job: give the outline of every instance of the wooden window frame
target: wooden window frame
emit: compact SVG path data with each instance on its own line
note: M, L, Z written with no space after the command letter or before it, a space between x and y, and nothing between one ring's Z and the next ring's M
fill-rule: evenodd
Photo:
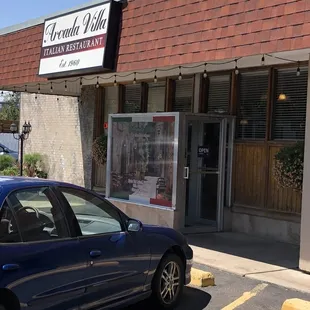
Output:
M141 82L140 81L136 84L140 84L141 88L140 89L140 112L136 112L139 113L145 113L147 108L147 84L145 81ZM132 84L129 83L125 84L119 84L119 100L118 113L126 113L124 112L125 98L126 86L127 86Z
M235 85L234 77L236 76L234 72L235 71L228 70L224 70L226 71L222 71L208 74L208 75L205 79L201 73L200 77L200 85L201 85L200 89L199 110L198 112L201 113L207 114L209 105L208 102L210 86L210 77L217 76L222 76L229 75L230 80L230 84L228 108L228 115L232 115L232 109L233 99L235 95L234 89Z
M173 103L176 97L176 83L174 83L178 80L178 76L173 76L175 77L171 77L167 78L166 89L166 106L165 111L168 112L172 112L173 108ZM194 109L195 95L195 75L182 75L182 80L187 79L192 79L193 87L192 92L192 96L191 111L187 113L193 113Z

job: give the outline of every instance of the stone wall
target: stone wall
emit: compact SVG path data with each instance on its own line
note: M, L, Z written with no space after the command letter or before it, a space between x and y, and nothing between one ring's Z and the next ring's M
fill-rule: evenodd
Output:
M21 97L21 125L26 121L30 121L32 125L32 131L27 141L25 141L25 153L32 153L37 152L43 155L49 178L57 180L69 182L89 188L91 187L92 157L91 149L93 138L93 133L95 98L95 87L85 87L82 91L80 103L77 98L51 95L38 95L36 99L34 94L23 93Z

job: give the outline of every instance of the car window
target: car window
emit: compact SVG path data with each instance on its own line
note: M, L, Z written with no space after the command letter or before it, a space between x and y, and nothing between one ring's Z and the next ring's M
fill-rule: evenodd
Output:
M67 188L60 188L67 201L71 207L76 217L81 230L83 236L92 235L121 232L122 230L121 219L118 211L109 204L103 200L90 193L85 191Z
M49 188L45 187L41 188L25 189L16 191L9 195L8 199L13 210L14 217L11 221L10 226L11 231L15 233L19 231L23 242L27 242L47 240L52 240L62 238L66 238L70 236L65 218L56 200L55 201Z
M11 228L12 218L13 220L13 214L6 201L5 201L0 211L0 243L8 243L21 242L21 238L19 232L17 231L14 232Z

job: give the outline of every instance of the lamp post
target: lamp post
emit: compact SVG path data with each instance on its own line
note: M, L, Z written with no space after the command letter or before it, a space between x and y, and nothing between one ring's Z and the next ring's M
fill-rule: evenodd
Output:
M27 140L32 129L32 127L29 121L27 122L29 123L25 122L22 128L22 132L20 133L17 132L18 129L16 124L14 123L12 123L10 127L10 131L12 132L15 139L20 141L20 176L23 176L23 157L24 141Z

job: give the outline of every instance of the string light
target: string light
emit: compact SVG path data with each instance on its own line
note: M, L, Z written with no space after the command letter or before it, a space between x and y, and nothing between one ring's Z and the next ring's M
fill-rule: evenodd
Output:
M238 60L236 58L235 63L235 74L238 75L239 73L239 71L237 63Z
M265 64L265 57L263 54L261 61L261 65L264 66Z
M244 57L241 57L237 59L220 62L210 62L196 65L188 66L182 66L166 68L154 69L149 71L139 72L135 72L122 75L123 74L115 74L111 76L82 77L72 78L70 80L49 82L43 83L38 83L38 94L40 94L41 89L41 85L46 86L50 84L50 88L51 94L53 91L53 83L59 85L63 83L66 85L64 87L67 92L68 85L68 81L73 83L79 81L80 81L80 87L84 86L83 85L83 79L90 81L97 79L97 81L95 84L96 88L100 87L99 79L105 80L109 80L114 77L114 86L117 86L117 77L126 78L134 75L133 83L136 84L137 82L137 74L141 75L154 73L154 82L157 83L158 79L157 75L158 71L167 72L176 70L178 67L179 71L178 79L182 81L182 69L195 69L204 66L204 70L202 74L205 79L208 76L207 65L213 66L222 65L226 65L235 62L235 66L234 70L236 75L239 74L238 61ZM300 67L300 61L285 58L269 54L263 54L261 57L261 64L265 66L266 57L277 59L290 63L297 63L297 67L296 76L300 76L301 72ZM18 86L17 89L22 92L24 87L26 92L27 88L27 85L22 86ZM14 85L14 90L11 96L13 97L16 92L16 88Z
M300 76L301 73L300 68L300 64L298 60L298 65L297 69L296 76Z
M181 66L179 66L179 72L180 70L178 78L180 80L182 80L182 77Z
M207 68L206 70L207 66L207 63L205 63L205 68L203 73L203 77L206 79L208 77Z
M154 80L154 81L156 84L158 80L157 77L156 72L157 74L157 69L155 69Z

